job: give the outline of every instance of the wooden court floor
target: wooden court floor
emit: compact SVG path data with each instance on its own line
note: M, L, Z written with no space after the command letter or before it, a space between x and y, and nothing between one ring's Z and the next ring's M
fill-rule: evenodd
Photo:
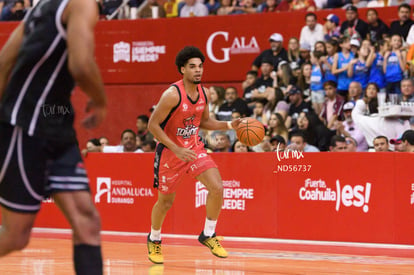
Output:
M112 233L107 235L103 233L103 250L105 274L110 275L122 275L145 274L153 275L172 274L240 275L251 274L389 274L414 274L414 246L397 246L311 242L279 241L246 241L235 238L224 239L223 244L229 252L229 258L223 259L213 257L207 248L198 244L195 236L172 236L163 238L163 250L165 261L164 265L155 265L147 260L146 238L144 234L128 235ZM59 233L42 232L33 234L32 240L27 248L0 259L0 274L27 274L31 275L50 274L74 274L72 266L72 250L69 232Z

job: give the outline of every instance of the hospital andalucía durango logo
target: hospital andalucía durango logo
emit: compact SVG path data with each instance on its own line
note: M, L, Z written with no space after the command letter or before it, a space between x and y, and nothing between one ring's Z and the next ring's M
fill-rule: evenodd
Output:
M139 187L134 186L131 180L113 180L109 177L97 177L96 193L94 199L95 203L130 204L134 204L135 198L142 197L155 197L151 188Z
M349 185L342 185L339 179L336 180L335 187L333 188L327 185L325 181L321 179L316 180L308 178L304 182L303 186L299 188L299 196L300 200L305 201L328 201L335 202L335 208L339 213L341 206L348 207L353 207L362 208L363 213L368 213L369 209L369 203L371 195L371 189L372 185L368 182L364 185L357 185L353 186Z

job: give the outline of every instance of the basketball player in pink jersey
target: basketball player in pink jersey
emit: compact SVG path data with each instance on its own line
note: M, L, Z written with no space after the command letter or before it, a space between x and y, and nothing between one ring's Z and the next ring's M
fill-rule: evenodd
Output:
M181 50L176 57L176 63L178 70L182 75L183 79L172 84L163 94L150 118L148 128L159 142L156 149L154 169L154 187L158 188L158 199L152 209L151 222L151 232L148 236L147 243L150 261L157 264L163 263L163 257L161 249L161 229L164 219L174 200L177 187L183 176L192 176L205 185L208 190L205 226L198 239L200 243L208 247L216 257L227 258L228 253L221 245L215 234L215 229L223 201L223 189L221 177L216 165L204 148L204 144L198 135L199 128L210 130L226 130L236 128L240 123L240 119L232 122L218 121L209 117L209 110L208 105L209 91L200 85L203 72L203 64L205 57L198 48L189 46Z

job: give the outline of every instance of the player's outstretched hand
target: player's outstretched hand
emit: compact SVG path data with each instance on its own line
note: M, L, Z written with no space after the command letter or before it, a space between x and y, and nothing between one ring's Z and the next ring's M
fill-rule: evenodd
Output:
M99 106L95 105L92 101L89 101L86 107L86 108L85 112L90 113L82 122L82 124L85 128L89 129L97 127L104 119L106 116L106 106Z
M175 154L180 160L188 162L193 161L197 159L197 154L192 150L188 148L179 147L179 148L174 151Z
M233 120L231 123L233 129L237 129L242 120L242 118L238 118L238 119Z

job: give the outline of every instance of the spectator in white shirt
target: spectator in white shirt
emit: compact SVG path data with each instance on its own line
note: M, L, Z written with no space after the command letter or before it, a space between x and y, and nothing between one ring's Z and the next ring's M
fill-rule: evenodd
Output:
M114 153L118 153L129 152L136 153L140 153L144 152L141 149L137 148L136 141L136 134L133 130L129 129L127 129L122 132L121 137L121 143L120 145L112 146L107 145L99 146L92 147L87 150L89 152L95 152Z
M398 118L390 118L382 117L377 114L365 115L367 107L364 99L360 99L356 101L356 104L352 112L352 118L358 128L364 135L369 146L369 147L373 147L373 142L374 138L380 135L386 136L389 139L393 138L397 136L401 133L410 128L409 120L401 120Z
M324 34L323 27L321 24L317 23L317 17L315 13L307 13L305 17L306 22L306 26L303 27L301 31L300 38L300 44L306 43L310 45L311 45L311 49L313 50L316 42L319 41L323 41L324 39Z
M185 4L182 8L180 12L179 17L191 17L198 16L196 17L202 16L206 16L209 14L207 6L206 6L202 3L199 2L195 0L185 0Z
M342 135L346 137L351 137L355 140L357 148L356 148L358 152L366 152L368 149L368 145L366 141L365 137L358 128L352 118L352 111L355 105L355 103L351 101L350 101L346 103L345 103L343 108L344 120L343 122L338 121L337 124L337 133L338 135Z

